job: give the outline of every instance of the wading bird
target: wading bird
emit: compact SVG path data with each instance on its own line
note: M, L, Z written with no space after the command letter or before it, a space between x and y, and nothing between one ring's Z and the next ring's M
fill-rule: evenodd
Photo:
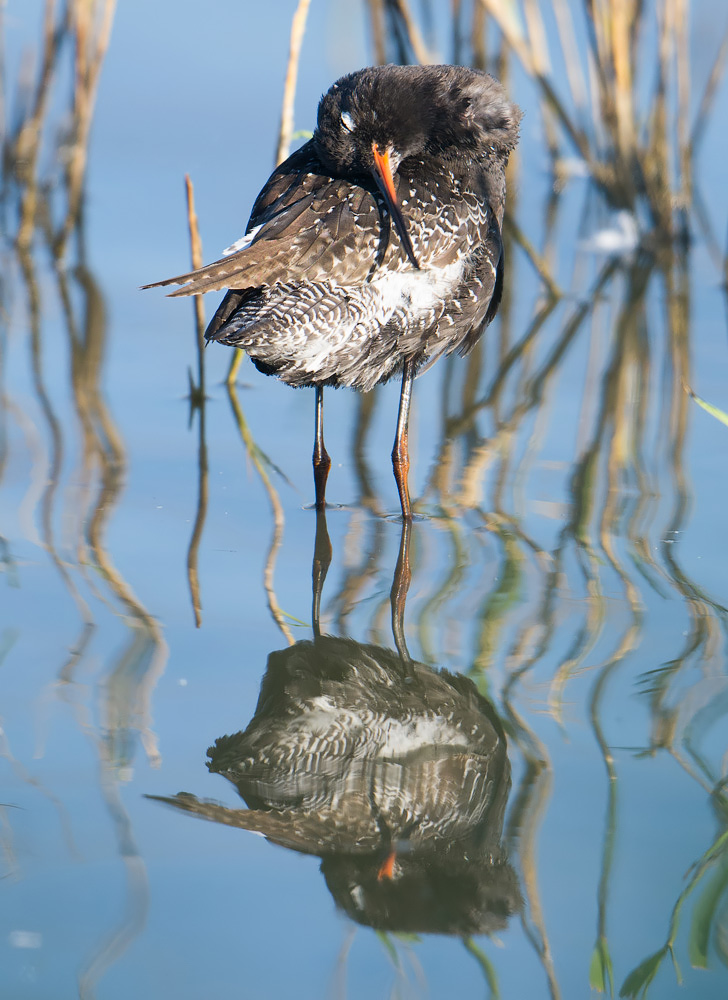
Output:
M364 69L340 78L320 100L314 136L275 170L255 202L245 236L230 247L223 258L203 268L153 285L182 284L175 296L229 289L207 329L205 338L244 349L258 369L295 386L316 388L314 473L316 508L323 509L330 462L323 439L323 387L349 386L366 391L401 372L402 388L392 460L404 520L412 519L408 482L408 419L413 377L446 353L470 351L496 313L501 298L504 263L501 235L505 197L505 167L517 140L521 111L508 100L502 86L489 74L459 66L388 66Z

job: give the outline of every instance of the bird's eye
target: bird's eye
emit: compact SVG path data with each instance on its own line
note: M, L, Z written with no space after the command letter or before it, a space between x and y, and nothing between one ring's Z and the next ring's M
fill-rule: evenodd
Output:
M354 131L355 125L354 119L350 113L344 110L341 115L341 122L346 131L350 132L350 133Z

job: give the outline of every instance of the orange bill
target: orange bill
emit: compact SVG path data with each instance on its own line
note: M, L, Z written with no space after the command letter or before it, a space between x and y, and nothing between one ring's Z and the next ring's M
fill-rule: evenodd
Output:
M374 159L374 175L380 190L384 198L408 258L415 268L419 270L419 264L415 256L405 220L398 203L391 168L389 150L381 152L377 143L375 141L372 145L372 151Z
M390 880L393 878L395 860L396 860L396 851L391 851L387 856L381 865L376 876L379 882L385 879Z

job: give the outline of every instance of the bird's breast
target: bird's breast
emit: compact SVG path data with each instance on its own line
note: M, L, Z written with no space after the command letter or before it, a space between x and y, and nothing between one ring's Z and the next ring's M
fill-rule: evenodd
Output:
M445 266L425 268L418 270L407 266L396 270L380 270L371 283L379 298L382 313L388 317L395 313L401 312L413 320L423 319L427 320L445 304L462 282L466 265L465 259L461 256Z

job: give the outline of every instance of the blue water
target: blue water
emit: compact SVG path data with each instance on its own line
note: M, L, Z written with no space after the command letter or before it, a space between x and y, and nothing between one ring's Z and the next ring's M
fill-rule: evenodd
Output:
M725 294L720 269L694 216L692 249L664 258L625 254L597 290L608 257L585 250L584 241L615 223L615 215L583 177L570 180L547 221L551 183L536 89L514 65L509 90L527 112L510 180L511 211L566 293L499 381L508 352L524 338L544 301L542 284L522 249L511 241L505 306L473 358L444 361L416 382L411 425L411 490L424 517L413 524L405 633L414 660L470 677L503 721L512 784L499 840L517 879L520 901L494 935L400 934L358 925L337 908L314 856L297 853L240 829L199 820L146 797L184 793L240 810L235 787L205 768L207 747L251 722L270 653L311 637L313 393L289 389L242 363L235 393L253 449L242 439L224 383L231 352L214 344L205 354L204 462L200 462L200 413L190 415L188 369L197 377L192 305L137 286L180 272L189 262L183 175L191 174L207 260L242 234L253 199L272 167L293 2L268 10L232 2L141 4L119 4L94 114L83 224L85 263L99 298L90 314L74 243L58 273L39 233L30 258L41 304L34 362L27 282L11 246L16 204L6 195L0 376L0 589L0 997L50 997L439 997L488 995L488 972L503 998L588 996L594 944L601 939L611 958L615 996L631 973L671 938L683 985L665 952L648 995L708 999L726 996L728 939L725 781L727 738L725 515L727 429L682 392L682 378L702 397L728 411ZM389 459L399 387L377 388L360 452L355 447L367 404L349 390L326 393L326 441L332 460L327 523L333 554L322 597L321 631L392 650L390 596L402 531ZM363 6L313 2L303 46L295 128L311 129L318 97L336 77L373 59ZM728 212L724 178L726 93L723 87L695 162L696 183L721 246ZM26 50L37 50L42 4L8 3L4 24L9 102ZM697 6L691 45L697 95L715 49L708 5ZM201 626L197 628L186 563L203 478L209 496L197 555ZM66 107L70 74L68 52L54 84L49 121ZM431 39L443 59L451 53L446 15L437 9ZM691 967L701 929L707 933L707 970ZM472 402L481 402L473 421L457 422ZM64 280L74 318L63 312ZM49 143L41 167L53 169Z

